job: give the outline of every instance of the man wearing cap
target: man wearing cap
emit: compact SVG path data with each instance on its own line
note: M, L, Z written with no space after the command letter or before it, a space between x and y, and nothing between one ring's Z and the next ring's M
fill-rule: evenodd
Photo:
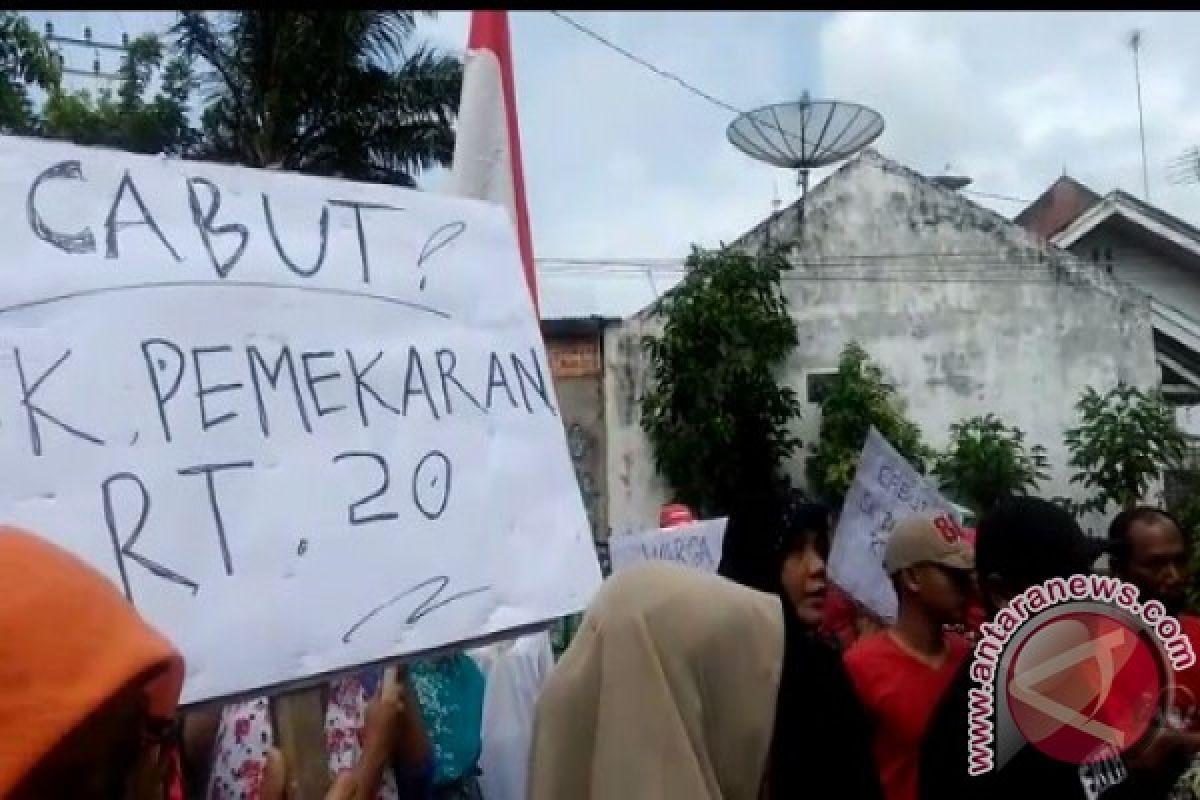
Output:
M894 584L898 599L898 617L893 627L859 641L845 653L845 665L873 724L872 748L887 800L916 800L920 746L932 712L970 650L965 638L946 631L944 626L962 624L972 591L973 550L955 519L944 513L925 513L900 520L889 538L884 555L884 568Z

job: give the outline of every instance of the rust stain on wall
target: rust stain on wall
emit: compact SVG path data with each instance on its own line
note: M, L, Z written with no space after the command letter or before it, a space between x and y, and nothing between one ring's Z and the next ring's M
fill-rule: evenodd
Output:
M596 338L580 338L578 339L552 340L547 343L551 372L555 379L580 378L591 378L599 376L602 370L600 344Z

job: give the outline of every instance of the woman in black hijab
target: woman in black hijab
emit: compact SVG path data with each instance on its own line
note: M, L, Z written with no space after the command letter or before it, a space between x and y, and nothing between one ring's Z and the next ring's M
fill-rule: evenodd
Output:
M771 800L789 800L802 797L835 797L850 800L880 800L883 796L871 751L869 721L846 673L836 644L818 633L827 583L824 567L829 554L832 513L826 505L797 501L784 509L774 549L774 588L783 600L786 648L778 700L769 779Z

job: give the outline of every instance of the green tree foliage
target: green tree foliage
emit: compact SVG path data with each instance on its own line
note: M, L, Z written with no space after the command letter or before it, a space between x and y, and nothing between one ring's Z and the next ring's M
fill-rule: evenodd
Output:
M1177 494L1176 502L1169 505L1169 509L1179 522L1183 533L1189 543L1191 553L1190 564L1190 582L1187 592L1187 606L1192 612L1200 611L1200 474L1192 470L1187 484Z
M421 171L452 161L454 137L452 126L461 90L462 64L458 59L412 42L417 17L413 11L313 11L247 10L213 15L194 11L184 12L176 28L182 53L206 66L200 80L207 91L203 119L204 157L241 164L410 186Z
M187 116L192 85L191 68L186 58L178 56L165 61L165 48L157 37L145 34L131 42L123 56L119 74L122 80L116 92L102 90L95 95L85 90L69 93L57 89L51 92L42 111L44 135L66 139L78 144L107 146L144 154L166 153L183 156L194 153L200 134L190 126ZM161 77L161 88L149 102L146 98L155 76Z
M1081 424L1066 431L1064 440L1070 455L1069 465L1076 470L1070 482L1082 485L1094 494L1084 502L1074 506L1075 510L1103 512L1112 504L1125 508L1135 505L1145 494L1151 484L1160 479L1164 472L1179 465L1187 452L1188 438L1177 428L1174 411L1157 392L1145 393L1135 387L1122 383L1102 395L1089 386L1076 405Z
M784 465L800 444L789 428L801 415L796 393L776 378L797 343L797 334L780 284L790 264L775 251L752 255L726 246L712 252L694 248L686 261L686 279L661 301L660 310L666 321L662 336L645 338L642 344L650 362L652 380L641 401L643 427L653 445L657 469L675 490L677 497L703 516L735 513L740 509L778 502L789 485Z
M991 413L956 422L950 429L950 443L946 451L936 457L933 470L943 488L952 499L967 506L977 513L985 511L1003 497L1035 491L1040 483L1048 479L1046 449L1040 445L1027 446L1024 433L1019 428L1007 426L997 417Z
M851 342L842 352L838 369L821 404L822 415L817 448L806 464L811 487L829 503L839 506L853 480L860 454L870 428L874 426L918 471L925 473L927 459L933 454L923 443L920 428L906 417L904 404L884 378L882 369L870 361L868 354L857 342Z
M50 92L59 86L61 73L57 59L42 36L31 27L24 15L11 11L2 11L0 15L0 132L22 134L36 133L37 121L29 91L32 85Z

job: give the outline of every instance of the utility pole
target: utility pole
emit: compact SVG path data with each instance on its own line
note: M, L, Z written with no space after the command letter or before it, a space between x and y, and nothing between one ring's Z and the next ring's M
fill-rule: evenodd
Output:
M1133 54L1137 95L1143 178L1144 200L1149 201L1149 189L1145 134L1140 75L1140 59L1141 31L1135 28L1131 33L1128 40Z
M99 55L100 50L124 53L128 50L129 40L128 33L123 33L121 44L97 41L93 39L91 26L84 27L82 38L57 35L52 21L46 21L44 39L51 45L93 49L94 55L91 71L66 66L61 50L55 50L59 66L63 74L74 75L93 79L120 80L121 76L116 73L102 71Z

